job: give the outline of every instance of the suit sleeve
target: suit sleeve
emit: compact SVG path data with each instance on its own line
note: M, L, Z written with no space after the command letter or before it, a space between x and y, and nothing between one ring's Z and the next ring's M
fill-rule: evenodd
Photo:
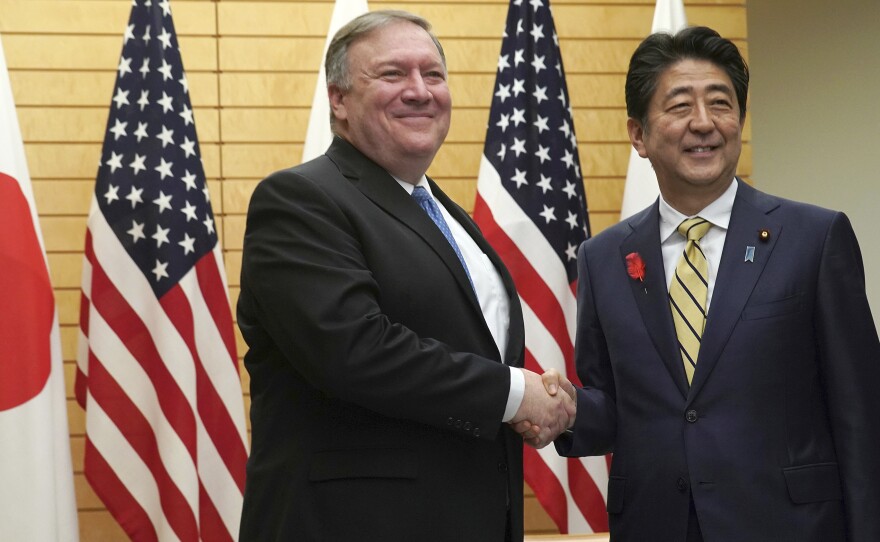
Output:
M507 366L471 353L454 351L451 347L429 337L419 337L404 325L391 321L382 311L376 279L366 263L358 231L343 207L315 182L289 171L273 175L259 185L251 198L243 253L239 324L245 337L258 337L248 341L256 360L261 355L260 348L275 349L313 386L331 397L351 402L389 417L404 418L446 429L449 418L471 420L481 428L480 436L491 440L498 430L508 394L510 375ZM402 247L399 265L405 266L406 247Z
M616 431L616 402L614 382L609 352L595 303L588 259L588 244L584 243L578 253L577 320L575 354L575 359L578 375L584 387L577 390L577 413L573 433L556 441L556 446L560 455L571 457L601 455L612 452Z
M865 292L865 275L859 246L849 221L845 215L838 213L832 223L825 241L819 274L815 322L822 373L834 442L838 458L847 521L848 541L880 541L880 344Z

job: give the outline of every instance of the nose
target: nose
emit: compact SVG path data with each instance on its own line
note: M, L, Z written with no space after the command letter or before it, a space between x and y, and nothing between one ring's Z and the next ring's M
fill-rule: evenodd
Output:
M691 119L690 126L691 130L702 133L712 131L715 125L710 112L706 104L700 103L693 110L693 114Z
M404 89L402 93L402 98L405 102L412 103L424 103L431 100L432 95L428 88L422 75L420 72L414 72L409 75L406 81Z

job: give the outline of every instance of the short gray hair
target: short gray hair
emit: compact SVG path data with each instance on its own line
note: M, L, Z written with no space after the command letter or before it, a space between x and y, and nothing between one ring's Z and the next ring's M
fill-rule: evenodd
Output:
M432 31L432 25L425 19L412 13L400 10L380 10L366 13L354 19L341 28L334 36L328 48L325 59L325 67L327 86L333 85L344 92L350 90L352 83L350 67L348 63L348 53L352 44L374 31L397 22L409 22L418 26L426 31L437 48L445 70L446 68L446 59L444 51L437 37ZM335 118L331 110L330 119L331 125L335 123Z

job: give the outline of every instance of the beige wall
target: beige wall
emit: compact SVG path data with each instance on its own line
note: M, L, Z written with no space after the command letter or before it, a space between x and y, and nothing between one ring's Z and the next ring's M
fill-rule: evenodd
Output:
M880 228L880 152L876 149L880 138L880 108L876 107L880 83L880 0L749 0L748 16L752 74L751 95L753 116L755 183L768 192L847 212L859 237L866 268L868 295L876 318L880 308L880 244L872 237Z
M117 540L122 535L81 475L85 416L73 400L72 390L76 345L81 261L85 224L125 26L130 8L128 0L0 0L0 26L60 311L77 495L83 541ZM232 303L237 299L244 215L248 198L255 184L270 171L298 163L323 44L333 6L333 1L294 1L174 0L172 6L190 86L199 138L226 259ZM556 0L552 2L573 108L593 233L617 221L630 148L626 137L623 83L629 55L651 26L654 0ZM506 0L475 0L468 2L428 0L402 3L370 1L370 8L404 8L431 19L447 51L454 108L451 135L429 172L466 210L473 207L478 167L507 5ZM746 49L747 42L745 0L685 1L690 23L711 25ZM531 533L554 532L553 524L530 494L526 503L526 527ZM743 176L751 175L751 144L747 140L739 170ZM238 334L239 354L246 349Z

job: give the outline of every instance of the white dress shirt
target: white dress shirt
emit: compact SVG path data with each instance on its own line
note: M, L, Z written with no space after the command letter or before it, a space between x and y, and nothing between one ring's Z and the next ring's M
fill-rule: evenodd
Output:
M452 217L444 206L436 202L457 244L466 264L486 323L503 359L507 347L510 318L510 301L500 275L488 257L480 248L459 222ZM519 369L509 366L511 377L511 384L507 402L502 421L507 422L513 418L524 397L525 385L524 375ZM433 199L433 194L425 176L416 185L394 178L411 196L415 186L423 186Z
M699 243L708 263L707 315L710 306L717 274L727 233L738 184L735 178L726 191L718 198L693 216L699 216L711 222L712 226ZM674 276L676 267L686 245L686 238L676 231L682 221L691 217L684 215L670 206L661 195L659 203L661 246L668 290Z

